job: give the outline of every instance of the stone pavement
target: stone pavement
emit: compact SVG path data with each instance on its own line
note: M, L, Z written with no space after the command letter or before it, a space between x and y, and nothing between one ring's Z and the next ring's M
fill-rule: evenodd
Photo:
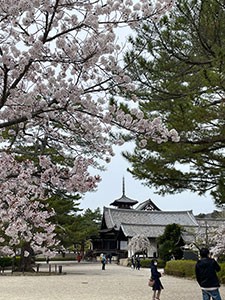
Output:
M133 270L127 267L119 266L115 264L107 264L105 271L101 270L101 263L79 263L63 267L63 272L67 273L64 275L28 276L20 276L0 275L0 300L90 300L152 300L152 290L147 286L147 282L149 275L149 269ZM161 280L164 287L161 296L161 300L201 300L201 292L195 280L182 279L164 275ZM220 288L222 299L225 299L225 285Z

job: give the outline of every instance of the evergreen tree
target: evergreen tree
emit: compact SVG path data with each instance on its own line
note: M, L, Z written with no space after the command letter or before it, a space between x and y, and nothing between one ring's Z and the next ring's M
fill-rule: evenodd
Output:
M94 238L98 237L102 216L100 209L101 208L98 208L93 211L90 209L85 210L83 214L80 214L75 218L71 228L74 234L73 238L74 238L73 242L77 250L81 251L82 257L84 254L85 250L88 250L89 243L92 238Z
M189 0L191 1L182 0L177 2L175 8L158 22L146 21L144 26L138 29L136 37L130 39L133 49L126 54L125 59L129 66L129 74L136 83L137 87L134 93L137 98L142 100L140 106L144 114L150 118L161 117L169 128L174 128L179 132L180 140L179 144L170 142L158 144L149 140L137 140L134 154L124 152L124 156L132 163L131 173L137 178L145 181L147 185L156 187L161 194L170 193L178 193L188 190L202 194L210 191L218 205L225 202L225 103L225 6L223 0ZM126 94L128 98L135 95Z
M182 251L181 247L184 246L184 242L182 236L182 228L177 224L170 224L168 225L167 225L163 234L158 238L159 248L159 255L163 260L167 261L171 259L173 257L176 259L181 259L183 255L183 251Z
M57 225L55 230L57 238L60 242L61 247L66 249L71 247L74 243L74 237L76 234L75 230L74 232L73 224L78 217L77 213L81 212L81 209L79 209L79 202L80 196L78 195L72 196L70 195L68 196L61 194L62 195L56 194L47 200L47 201L50 207L54 209L55 213L55 214L51 219L52 223Z

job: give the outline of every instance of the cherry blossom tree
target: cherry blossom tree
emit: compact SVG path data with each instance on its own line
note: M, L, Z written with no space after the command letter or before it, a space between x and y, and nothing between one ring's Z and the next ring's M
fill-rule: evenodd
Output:
M212 237L212 245L210 249L210 250L213 254L214 257L218 258L220 256L225 254L225 225L221 225L215 230L214 231L214 235Z
M139 253L143 253L147 254L149 249L151 245L149 240L145 235L141 234L139 235L135 235L130 241L128 245L128 249L130 250L132 254Z
M203 227L196 231L194 235L193 236L193 242L187 246L192 250L195 251L200 251L201 247L208 247L214 258L218 259L220 256L225 254L225 226L221 224L221 226L210 228Z
M37 200L43 198L43 189L34 181L35 177L32 175L35 171L34 164L30 161L23 161L19 163L10 155L3 153L0 159L0 164L5 163L9 168L7 171L4 167L0 169L1 184L0 195L0 255L9 255L13 257L20 251L22 259L21 258L19 269L24 271L31 270L32 256L36 253L41 253L48 257L54 256L55 254L54 250L58 243L54 232L55 226L49 222L49 218L54 215L54 211L52 209L48 209L45 204Z
M42 249L47 254L45 246L55 246L53 227L49 225L48 218L53 213L44 206L40 206L37 201L46 199L49 195L58 191L66 193L83 193L95 189L100 179L99 175L92 176L89 172L90 167L98 168L113 156L113 145L120 145L124 143L119 130L127 130L135 136L142 137L143 145L149 137L158 142L162 142L170 139L178 141L176 130L167 130L159 118L150 120L137 109L132 107L129 114L113 101L110 101L110 94L117 95L121 88L132 91L135 87L128 76L124 75L125 66L119 61L123 50L119 43L116 33L128 26L132 28L139 25L142 19L151 18L158 18L172 7L173 0L157 1L154 5L148 1L86 0L82 1L64 0L32 0L7 1L1 0L0 5L0 157L1 163L0 192L1 197L0 205L2 209L0 223L2 235L1 243L8 242L7 247L1 248L5 253L8 248L8 253L23 242L28 242L35 251ZM31 226L37 228L37 233L32 233ZM135 96L131 101L136 102ZM16 220L13 215L19 216Z
M186 231L189 236L189 240L191 236L192 238L192 242L188 245L186 245L189 249L195 251L200 251L201 247L205 247L209 248L214 257L217 258L221 255L225 255L225 227L224 225L212 226L208 226L207 221L203 223L202 223L197 230L190 231Z

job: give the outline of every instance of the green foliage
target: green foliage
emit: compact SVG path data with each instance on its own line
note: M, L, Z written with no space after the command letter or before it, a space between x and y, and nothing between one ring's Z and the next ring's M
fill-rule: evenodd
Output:
M79 208L79 204L78 200L80 199L80 195L71 196L67 196L63 194L56 194L51 196L47 201L50 207L54 209L55 213L56 213L55 216L51 218L52 223L56 224L56 231L57 237L60 242L60 244L66 248L66 249L73 245L74 241L74 237L75 235L73 225L77 217L77 213L81 211Z
M93 211L90 209L85 210L85 212L81 215L77 215L71 227L71 229L74 233L74 244L76 248L76 250L83 252L84 252L86 244L91 238L98 237L101 221L102 215L99 207L97 209Z
M20 261L20 257L13 257L4 256L0 257L0 268L4 269L5 268L12 267L13 265L15 266L19 266Z
M182 229L180 225L176 224L170 224L165 227L164 234L160 236L157 240L157 241L159 245L159 254L160 258L166 261L170 260L172 255L177 259L178 259L182 258L183 254L183 252L180 248L185 244L181 235L182 233Z
M220 264L225 263L225 255L223 255L225 254L221 255L218 257L218 261Z
M98 236L98 232L100 227L101 217L100 207L93 211L89 208L82 213L82 210L79 209L79 205L78 201L81 197L79 195L71 196L72 195L67 196L63 194L56 194L47 200L50 207L54 208L56 215L51 219L52 223L57 225L56 229L57 237L60 241L62 246L63 246L67 249L74 249L74 245L77 251L84 251L84 248L89 247L88 240L93 236Z
M12 258L10 257L0 257L0 267L4 268L7 267L12 266Z
M142 268L149 268L150 266L150 264L151 260L149 259L141 259L140 262Z
M167 275L171 275L181 277L195 278L195 269L196 261L188 260L172 260L167 262L165 268L165 272Z
M165 269L164 269L166 274L169 275L180 277L193 278L191 279L195 278L195 269L196 261L190 260L171 260L166 263ZM221 283L224 284L225 282L225 263L220 263L221 270L218 273L218 277Z
M152 259L142 259L140 260L141 264L141 267L144 268L150 268L150 264ZM157 267L160 268L164 268L165 266L165 261L160 259L157 259L157 264L158 262Z
M218 276L221 283L224 284L225 284L225 263L221 263L220 265L221 269L219 273L218 271Z
M177 193L187 190L201 194L211 190L215 200L219 205L225 201L225 185L224 181L225 173L224 167L225 163L225 111L224 107L225 77L225 9L223 0L213 1L209 0L191 1L182 0L177 2L174 9L157 23L146 21L145 25L137 31L137 37L130 39L133 49L126 54L125 61L129 63L129 74L137 86L135 93L136 97L141 100L140 108L147 118L161 117L169 129L174 128L178 131L180 138L180 144L170 142L158 144L149 139L146 148L140 148L138 139L134 153L123 153L132 165L130 171L135 177L144 181L147 185L156 187L159 193Z

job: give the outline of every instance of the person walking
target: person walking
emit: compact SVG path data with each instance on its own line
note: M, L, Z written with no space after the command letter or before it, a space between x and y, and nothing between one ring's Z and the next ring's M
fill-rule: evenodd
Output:
M134 271L135 269L135 258L134 254L131 258L131 267Z
M196 277L197 281L200 286L201 287L203 300L211 300L209 299L217 300L221 300L221 298L219 290L220 285L219 280L217 274L218 271L220 271L220 267L216 260L210 257L210 253L208 248L203 248L201 249L200 250L200 255L201 259L196 263L195 270Z
M102 270L105 270L106 260L106 256L103 254L101 258L102 268Z
M151 274L151 279L155 280L154 281L154 283L152 287L153 293L153 300L160 300L160 295L163 288L163 286L160 280L161 274L158 270L157 267L157 260L152 259L150 266Z
M138 255L135 260L135 265L137 270L140 270L141 264L139 255Z

